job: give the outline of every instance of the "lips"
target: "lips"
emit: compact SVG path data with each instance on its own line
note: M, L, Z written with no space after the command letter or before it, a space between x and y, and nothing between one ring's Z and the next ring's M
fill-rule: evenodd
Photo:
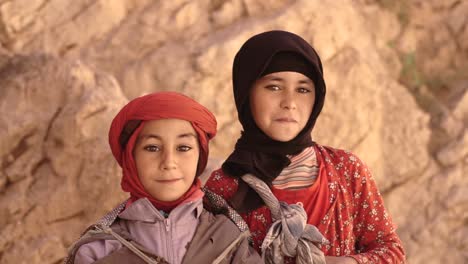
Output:
M163 183L173 183L178 181L182 179L166 179L164 180L156 180L156 182Z
M294 119L289 117L282 117L274 119L274 121L281 122L290 123L294 123L298 122Z

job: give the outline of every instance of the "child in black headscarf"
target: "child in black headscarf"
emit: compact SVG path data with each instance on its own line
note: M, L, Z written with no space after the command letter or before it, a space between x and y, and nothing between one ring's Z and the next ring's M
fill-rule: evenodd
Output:
M394 225L384 206L382 198L367 166L350 152L319 145L311 139L311 132L324 104L326 89L321 61L315 50L302 38L292 33L283 31L269 31L254 36L245 43L235 56L233 68L233 89L239 120L243 127L242 135L238 140L234 150L219 170L214 171L206 184L206 188L224 197L239 212L249 225L257 250L261 252L266 263L279 263L285 260L291 263L377 263L404 263L404 251Z

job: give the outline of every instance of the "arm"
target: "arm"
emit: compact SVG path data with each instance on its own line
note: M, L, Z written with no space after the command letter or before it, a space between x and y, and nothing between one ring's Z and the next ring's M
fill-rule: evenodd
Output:
M269 226L271 223L271 218L269 209L265 206L249 213L240 213L241 216L248 225L251 233L253 242L254 248L257 252L261 252L260 248ZM238 189L238 180L228 176L224 174L222 170L218 169L219 170L214 171L211 176L205 184L205 188L216 194L221 196L223 199L228 200L233 196Z
M359 263L404 263L405 259L404 250L401 242L395 231L395 227L390 216L384 206L383 199L371 174L367 166L356 157L351 155L350 161L354 174L351 178L351 187L355 189L350 191L353 195L354 217L354 232L356 239L356 245L357 249L360 254L349 256L355 259Z
M237 247L236 251L235 251L231 260L231 263L252 264L257 264L262 263L262 260L260 256L257 252L249 243L247 237L244 237Z
M112 240L100 240L94 241L80 246L75 255L73 264L85 264L92 263L106 256L122 247L120 242Z

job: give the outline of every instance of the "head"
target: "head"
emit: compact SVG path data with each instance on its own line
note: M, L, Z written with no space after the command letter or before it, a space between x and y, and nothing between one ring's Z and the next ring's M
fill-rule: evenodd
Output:
M163 119L146 121L137 137L135 145L133 149L133 154L139 178L144 188L151 196L160 201L166 202L175 201L188 191L192 185L196 176L200 153L198 137L191 123L182 119L172 119Z
M325 86L321 61L313 47L300 37L292 33L283 31L270 31L253 36L243 45L236 55L233 68L233 81L234 93L239 119L246 133L257 135L261 134L265 135L271 140L279 142L303 143L311 140L311 131L323 106L325 94Z
M117 115L112 122L109 134L109 140L113 155L123 170L123 175L121 184L124 191L130 192L131 196L137 198L146 197L152 201L170 202L178 199L186 193L206 167L208 155L208 142L216 133L216 120L212 113L191 98L175 92L159 92L137 98L129 102Z
M299 54L288 52L278 52L270 61L267 67L259 78L255 81L250 89L249 102L253 119L257 127L270 138L277 141L286 142L292 140L303 130L310 118L313 108L315 100L315 87L310 70L311 66Z

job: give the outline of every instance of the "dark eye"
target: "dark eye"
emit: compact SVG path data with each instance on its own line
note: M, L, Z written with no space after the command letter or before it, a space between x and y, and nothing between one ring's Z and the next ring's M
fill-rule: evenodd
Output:
M267 89L272 91L276 91L280 90L280 87L276 85L269 85L265 87Z
M186 152L191 150L192 148L192 147L184 145L180 146L179 147L178 145L177 150L181 152Z
M145 146L144 149L150 152L156 152L160 151L160 147L156 145L147 145L149 146Z
M300 93L309 93L313 90L306 88L300 87L296 89L298 90L297 91Z

